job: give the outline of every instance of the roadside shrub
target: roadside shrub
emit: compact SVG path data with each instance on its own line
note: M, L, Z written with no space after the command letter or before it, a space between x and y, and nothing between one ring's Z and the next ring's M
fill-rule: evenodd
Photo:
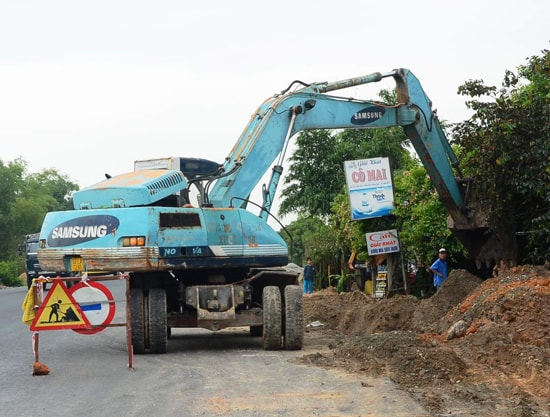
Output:
M16 260L10 261L0 261L0 284L11 287L15 287L23 285L23 284L19 278L21 267L20 262Z

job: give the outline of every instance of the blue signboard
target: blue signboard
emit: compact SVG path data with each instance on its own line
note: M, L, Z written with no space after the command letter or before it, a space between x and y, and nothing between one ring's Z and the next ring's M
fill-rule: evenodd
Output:
M390 214L394 207L394 200L393 187L390 167L388 158L373 158L364 160L346 161L344 164L346 180L351 210L352 220L359 220L384 216Z

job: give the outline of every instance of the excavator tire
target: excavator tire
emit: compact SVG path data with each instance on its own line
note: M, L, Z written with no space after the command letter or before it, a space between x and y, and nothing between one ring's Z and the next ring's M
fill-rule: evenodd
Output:
M141 288L132 288L130 295L131 327L132 331L132 338L133 352L137 354L141 354L145 353L145 330L144 315L145 317L144 308L144 297Z
M302 348L304 336L303 313L303 301L301 288L296 285L289 285L284 288L285 300L285 326L284 341L285 349L290 350L299 350Z
M149 290L148 303L148 310L149 318L148 322L149 338L149 353L166 353L167 349L167 310L166 291L161 288L153 288Z
M282 338L282 320L281 293L279 287L273 286L268 286L263 289L262 297L263 305L263 338L262 338L264 350L278 350L282 348L281 340Z

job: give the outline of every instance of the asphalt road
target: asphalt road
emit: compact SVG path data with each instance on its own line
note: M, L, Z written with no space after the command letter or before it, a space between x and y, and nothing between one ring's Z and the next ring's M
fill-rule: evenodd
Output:
M215 333L196 329L175 329L168 345L169 353L161 355L135 355L133 371L129 370L124 327L109 328L95 335L81 335L70 330L40 331L40 360L51 369L48 376L32 376L33 353L30 330L21 321L21 305L27 288L0 289L0 415L14 417L137 416L224 416L228 417L269 416L387 416L428 417L428 413L386 379L376 379L292 363L292 359L308 353L307 344L302 352L283 351L269 352L261 350L261 339L250 337L245 328ZM117 302L117 312L114 322L124 322L123 282L108 282Z

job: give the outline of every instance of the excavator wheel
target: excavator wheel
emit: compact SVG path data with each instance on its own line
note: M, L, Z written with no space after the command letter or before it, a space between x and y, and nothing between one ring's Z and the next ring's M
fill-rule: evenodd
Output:
M282 336L282 320L281 293L279 287L273 286L268 286L263 289L262 299L263 303L263 346L264 350L278 350L282 348L281 340Z
M285 349L290 350L299 350L302 348L304 336L303 315L303 301L301 288L296 285L289 285L284 288L285 300L285 326L284 341Z
M167 331L167 310L166 291L162 288L153 288L149 290L148 301L148 315L149 353L166 353L167 349L167 340L168 336Z
M144 319L145 315L144 308L144 296L141 288L132 288L130 295L131 327L132 329L132 344L134 353L139 354L145 353L145 324Z

